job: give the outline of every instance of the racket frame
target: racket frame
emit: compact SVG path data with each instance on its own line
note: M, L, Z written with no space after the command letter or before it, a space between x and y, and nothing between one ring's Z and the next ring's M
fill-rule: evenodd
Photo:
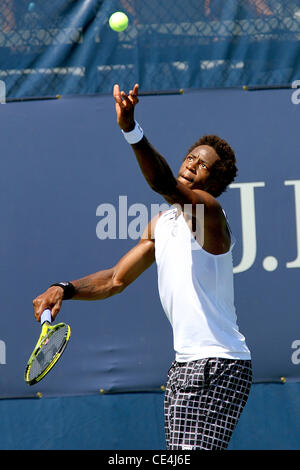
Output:
M56 363L61 356L64 351L66 347L71 334L70 326L64 323L59 323L55 325L51 326L49 322L45 321L42 325L42 329L39 338L35 347L27 363L25 371L25 380L29 385L33 385L42 380L45 376L52 368ZM62 327L67 327L67 333L65 339L60 348L55 354L51 362L43 371L40 375L33 379L29 380L29 375L31 367L32 362L38 355L42 347L45 342L55 331Z

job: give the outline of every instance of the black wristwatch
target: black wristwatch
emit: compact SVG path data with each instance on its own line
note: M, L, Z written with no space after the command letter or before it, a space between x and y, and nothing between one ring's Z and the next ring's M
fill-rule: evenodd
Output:
M55 286L61 286L59 287L63 288L64 292L63 300L66 300L70 299L76 294L76 290L74 286L71 282L59 282L51 285L50 287Z

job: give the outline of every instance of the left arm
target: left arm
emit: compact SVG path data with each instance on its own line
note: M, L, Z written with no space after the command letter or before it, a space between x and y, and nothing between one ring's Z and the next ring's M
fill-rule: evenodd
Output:
M179 204L187 217L192 217L193 226L198 228L200 233L204 231L204 241L203 248L212 253L219 254L227 251L230 240L225 219L221 206L218 202L209 192L199 189L191 189L177 180L174 176L170 167L164 158L149 142L139 129L135 129L134 109L138 101L138 84L127 94L119 89L119 85L114 85L114 95L116 108L117 120L120 127L125 133L135 130L133 134L134 140L131 135L125 137L130 137L129 141L134 152L143 175L151 188L158 193L162 195L167 202L172 205ZM197 207L202 204L204 207L205 225L200 215L199 221L197 215Z
M177 182L172 172L172 171L164 157L152 146L145 136L138 143L131 145L143 175L152 190L164 196L166 196L174 192L177 185Z
M154 148L144 136L138 143L132 145L132 147L142 172L147 182L153 190L161 194L166 194L174 189L177 183L175 178L168 164L161 154ZM129 132L133 130L135 126L134 113L134 109L138 101L138 84L136 84L133 89L127 94L119 89L119 85L114 85L114 96L116 105L117 123L124 132Z
M190 189L178 182L166 160L150 143L145 136L138 142L131 145L136 157L141 170L147 182L152 189L163 196L168 203L173 204L177 203L181 205L188 204L194 206L197 204L204 204L206 209L215 216L215 211L220 212L220 207L215 198L205 191L198 190L196 191ZM135 128L134 109L138 101L138 84L136 84L133 89L127 94L119 89L119 85L115 85L113 95L115 99L117 119L117 123L124 132L130 132Z

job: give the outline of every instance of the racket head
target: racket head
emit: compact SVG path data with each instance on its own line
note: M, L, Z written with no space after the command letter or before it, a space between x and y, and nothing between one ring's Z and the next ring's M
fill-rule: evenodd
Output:
M29 385L33 385L43 379L53 367L62 355L67 345L70 338L71 332L70 326L64 323L59 323L55 325L51 326L49 322L46 321L42 326L42 330L38 341L27 363L25 371L25 380Z

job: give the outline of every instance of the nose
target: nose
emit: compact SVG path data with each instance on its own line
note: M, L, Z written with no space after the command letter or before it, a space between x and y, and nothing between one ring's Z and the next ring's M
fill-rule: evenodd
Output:
M187 165L187 169L194 173L196 173L197 162L196 159L192 161L188 161Z

